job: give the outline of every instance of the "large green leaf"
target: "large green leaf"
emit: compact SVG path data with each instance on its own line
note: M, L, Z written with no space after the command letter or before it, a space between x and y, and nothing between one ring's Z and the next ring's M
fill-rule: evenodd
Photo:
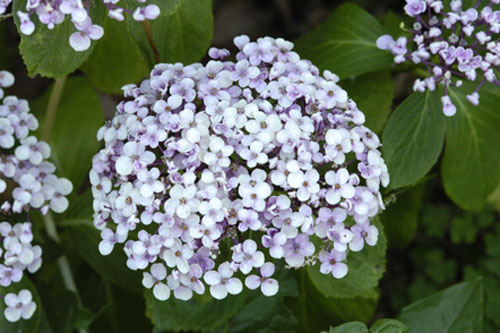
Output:
M386 67L393 63L391 53L376 48L376 41L379 36L386 33L382 25L370 14L355 4L344 4L339 7L325 22L316 29L308 33L297 40L295 50L303 57L310 60L322 70L326 69L330 70L343 78L372 71Z
M345 297L339 298L325 297L322 291L317 288L311 281L306 270L300 270L298 276L300 294L296 301L289 301L288 303L292 308L299 322L299 328L298 332L308 332L315 333L319 331L328 329L328 327L342 324L348 321L355 321L368 322L374 313L378 298L378 294L375 298L365 297Z
M383 134L383 155L388 167L391 179L390 188L397 188L412 185L425 176L438 159L443 146L445 130L445 117L441 110L441 105L438 92L419 93L415 92L402 102L390 117Z
M464 209L478 209L482 208L486 199L494 190L500 178L500 153L498 153L500 145L500 114L497 109L500 104L499 88L490 88L486 86L481 90L481 97L479 106L473 106L466 100L464 91L469 91L474 88L467 84L459 89L450 89L450 95L457 108L457 114L447 120L446 141L446 148L442 165L442 174L445 191L454 202Z
M349 268L347 275L341 279L336 279L332 276L323 274L319 271L319 264L307 267L308 275L314 285L324 296L329 297L341 298L362 297L376 298L378 294L376 290L377 285L385 270L385 254L387 245L387 241L381 223L376 220L375 224L379 230L379 236L378 243L373 247L366 245L361 252L349 252L346 262Z
M179 300L172 297L165 301L161 301L157 300L149 289L144 292L146 303L146 313L156 327L163 329L177 331L211 331L220 327L228 324L230 318L236 314L238 310L242 308L245 303L246 296L245 292L235 296L230 295L222 300L217 300L213 298L207 293L198 299L192 299L188 301Z
M374 322L370 328L370 333L401 333L410 331L410 330L405 324L398 320L392 319L380 319L375 322Z
M153 38L160 54L160 60L164 62L181 62L188 64L199 60L205 55L213 36L213 25L212 0L198 0L196 1L184 0L178 8L170 15L165 15L160 17L151 23L152 28Z
M70 333L79 328L87 329L94 316L90 311L82 306L78 297L74 292L67 290L61 278L61 273L56 261L45 261L42 266L40 271L37 272L34 283L39 291L45 314L46 325L54 332L63 333Z
M36 304L37 307L35 312L32 317L28 320L21 319L17 322L11 323L4 317L4 310L6 309L6 305L3 299L0 299L0 332L5 333L16 333L20 332L25 333L38 333L43 310L38 293L35 287L27 277L25 273L21 281L17 283L13 283L8 287L0 287L0 293L3 297L9 293L18 294L23 289L28 289L32 294L33 300Z
M104 93L119 93L122 86L129 83L135 83L144 78L149 73L149 63L131 36L126 31L126 25L113 19L107 18L104 22L103 27L106 33L102 39L96 46L92 54L82 68L85 73L94 86Z
M460 283L435 294L411 304L403 309L399 319L407 325L414 332L482 332L483 314L483 296L482 281L480 277L472 281Z
M153 51L157 51L159 60L163 62L180 62L188 64L202 59L211 43L213 32L212 0L199 0L195 1L185 0L153 0L152 3L156 3L160 8L161 12L160 16L156 19L145 24L129 20L128 25L129 31L143 53L153 62ZM149 42L153 42L155 50L153 50ZM150 37L151 41L147 41ZM134 0L127 0L130 2Z
M69 178L72 182L76 192L87 178L91 165L92 158L99 149L100 144L96 139L97 130L104 124L104 115L98 94L87 79L80 77L73 77L67 79L62 92L62 96L58 107L52 131L48 141L52 150L52 159L57 166L57 175ZM45 111L51 89L42 99L33 105L39 115L41 109ZM40 128L44 127L45 119L39 118L41 123Z
M379 319L371 326L369 330L365 324L361 322L349 322L335 327L331 327L329 331L324 333L403 333L409 331L409 328L405 324L400 321L393 319Z
M92 52L96 42L92 42L91 47L87 50L82 52L78 52L72 49L69 43L69 37L76 29L68 16L63 23L56 25L52 30L48 29L46 25L40 23L36 17L36 15L32 15L36 28L32 35L28 36L21 33L20 51L30 76L37 74L44 76L53 78L62 77L75 71L89 56ZM104 17L104 6L99 2L95 2L96 5L91 7L91 16L94 24L101 24ZM17 0L13 2L13 13L26 10L26 6L27 0ZM16 14L14 16L19 31L20 21Z
M349 322L339 326L333 327L330 328L328 332L322 332L325 333L369 333L368 329L364 323L360 322Z
M390 113L392 102L394 95L394 81L389 70L382 70L365 74L343 80L340 84L348 93L351 98L356 102L359 109L365 114L366 118L365 126L376 132L381 131Z

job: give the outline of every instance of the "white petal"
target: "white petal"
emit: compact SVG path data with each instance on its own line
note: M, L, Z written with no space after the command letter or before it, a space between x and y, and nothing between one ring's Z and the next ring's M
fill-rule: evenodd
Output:
M274 279L267 279L262 283L261 288L262 293L266 296L271 296L275 295L278 291L279 290L279 286L278 282Z
M127 156L122 156L117 159L115 166L116 170L120 175L124 175L125 176L131 174L133 170L133 164L129 157Z
M226 287L228 292L233 295L239 294L242 290L242 284L240 280L236 278L230 278L226 283Z
M217 299L224 299L227 295L227 291L225 286L218 284L216 285L212 285L210 288L210 292L213 297Z
M19 320L21 316L21 310L13 307L7 307L4 311L5 318L10 322L15 322Z
M207 284L212 285L216 285L220 283L221 279L221 277L219 273L215 271L207 271L204 276L204 279Z
M167 300L170 296L170 289L163 283L158 283L153 289L153 293L156 298L161 301Z
M261 282L261 278L259 276L255 275L249 275L245 280L245 284L247 287L248 288L252 290L256 289L260 286Z

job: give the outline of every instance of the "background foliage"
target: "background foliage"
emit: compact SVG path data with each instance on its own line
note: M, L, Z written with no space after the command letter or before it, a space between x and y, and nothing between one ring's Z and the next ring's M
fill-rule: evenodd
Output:
M33 319L13 325L0 318L0 332L73 332L76 328L94 332L139 332L196 331L234 332L407 332L500 332L500 217L496 211L500 206L500 152L500 115L496 107L500 102L499 88L486 87L478 107L470 106L459 89L450 93L459 110L454 118L444 119L437 93L410 93L411 82L419 74L413 67L394 67L390 54L376 49L375 40L381 33L400 35L401 1L363 1L334 5L326 1L266 1L154 0L163 10L159 19L146 25L130 20L120 23L105 18L103 9L96 9L94 20L104 26L105 36L85 53L75 53L67 43L71 25L63 24L50 31L44 28L29 37L18 37L13 20L0 21L0 68L14 71L20 82L11 92L32 100L32 109L43 125L48 102L55 90L52 78L63 88L49 141L59 174L72 180L75 186L68 211L63 216L54 216L61 238L53 240L43 229L40 216L34 216L36 240L44 248L44 264L38 273L11 287L16 290L22 287L32 290L39 307ZM124 254L117 251L103 258L97 250L99 234L92 225L92 201L87 178L93 154L100 148L94 135L106 119L111 117L122 85L144 79L156 61L189 63L203 59L209 46L230 47L232 37L242 33L256 37L265 35L282 36L296 41L296 50L321 68L338 73L343 86L366 114L368 126L379 134L383 142L383 153L391 175L391 185L384 195L388 208L377 223L381 231L378 246L348 256L350 271L344 280L336 280L318 273L316 266L296 271L279 270L280 291L276 297L267 298L256 292L245 292L218 302L206 296L187 302L172 299L161 303L140 285L141 275L126 268ZM59 262L65 258L69 261L79 292L68 291L59 273ZM14 0L14 10L25 6L26 0Z

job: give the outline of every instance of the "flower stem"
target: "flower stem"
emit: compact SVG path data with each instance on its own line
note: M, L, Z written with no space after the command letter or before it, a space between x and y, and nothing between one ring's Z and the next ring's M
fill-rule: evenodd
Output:
M0 15L0 22L2 21L10 18L13 17L12 13L11 13L4 15Z
M50 137L55 119L55 118L66 80L66 77L62 77L55 80L55 81L49 100L44 121L44 124L42 129L41 140L48 141Z
M50 96L46 112L44 124L42 130L41 139L45 141L49 140L51 135L58 107L60 102L66 79L66 77L55 79L55 82ZM67 290L75 293L78 303L81 303L80 299L75 281L68 261L66 256L62 256L57 259L57 263L64 285ZM61 242L55 222L50 211L45 215L43 216L44 226L49 237L57 243ZM83 329L78 329L78 333L87 333L87 331Z
M57 264L61 274L64 285L68 291L74 292L77 298L77 300L80 304L80 299L74 278L73 277L69 263L66 256L62 256L57 259ZM51 239L60 244L60 238L58 234L55 222L50 211L47 214L43 216L44 224L47 233ZM78 332L81 333L87 333L87 331L83 329L79 329Z
M160 56L159 51L154 42L154 40L152 34L152 28L149 20L145 20L144 22L143 20L143 25L145 32L147 36L148 41L154 53L156 63L159 63L160 61Z

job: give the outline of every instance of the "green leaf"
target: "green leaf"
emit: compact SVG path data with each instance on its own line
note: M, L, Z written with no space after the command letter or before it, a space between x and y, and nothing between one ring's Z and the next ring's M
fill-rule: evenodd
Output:
M146 316L144 312L145 306L145 302L142 294L129 292L128 290L120 288L114 285L105 284L105 288L104 293L108 301L108 305L93 322L90 328L89 332L124 333L152 332L152 324Z
M88 328L89 325L93 318L93 314L79 303L77 295L73 292L67 290L60 279L60 272L55 262L44 263L42 267L42 272L37 272L37 279L35 282L38 287L45 312L47 324L54 332L63 333L71 333L77 328Z
M336 327L331 327L328 332L329 333L369 333L368 329L364 323L360 322L349 322Z
M376 132L381 131L390 113L392 102L394 95L394 81L389 70L382 70L365 74L343 80L339 83L348 93L350 97L356 102L359 109L365 114L366 118L365 126Z
M0 287L0 293L3 297L9 293L14 293L18 294L22 289L27 289L32 292L33 300L36 304L36 311L30 319L26 320L22 319L15 323L11 323L4 317L4 310L6 309L6 305L3 299L0 300L0 332L5 333L16 333L20 332L25 333L35 333L39 332L39 327L43 310L37 290L25 274L24 273L22 280L17 283L13 283L8 287Z
M99 151L100 144L96 139L97 130L104 124L104 115L98 94L89 82L84 77L73 77L66 80L50 137L48 141L52 150L51 158L57 167L57 174L72 180L75 194L87 178L93 156ZM34 106L45 109L51 90ZM44 119L41 119L40 129L44 127Z
M370 14L355 4L343 4L320 26L297 40L295 49L302 57L310 60L322 70L327 69L335 73L342 79L351 76L389 67L393 62L391 54L376 47L376 41L379 36L386 33L382 25Z
M160 55L161 62L181 62L188 64L198 61L205 55L210 45L213 35L213 25L212 0L199 0L195 1L183 0L180 5L170 14L168 13L151 22L153 38Z
M125 30L126 26L122 23L107 17L102 25L106 33L96 46L92 54L83 66L82 69L94 86L101 91L107 93L120 93L123 85L131 83L135 83L144 78L149 73L149 63L138 47L133 38Z
M177 331L198 331L196 330L208 331L213 330L228 324L230 318L236 314L238 310L242 308L245 303L246 294L242 293L236 296L230 295L222 300L217 300L206 294L197 299L192 299L188 301L179 300L172 297L165 301L160 301L155 298L151 290L147 289L144 293L146 301L146 313L156 327L163 329Z
M412 332L482 332L483 312L483 299L482 280L479 278L472 281L460 283L446 289L409 305L403 309L399 319L403 322L410 328Z
M92 226L85 224L79 225L75 224L70 226L66 226L63 236L66 244L71 245L89 265L106 279L126 289L138 292L142 292L141 278L140 274L129 269L126 265L126 257L123 251L118 245L111 254L107 256L102 256L98 250L98 245L101 240L98 230Z
M387 245L387 241L381 223L376 220L375 224L379 230L379 236L378 243L373 247L366 245L361 252L349 252L346 262L349 268L347 275L341 279L335 279L333 276L320 273L319 268L319 264L307 267L307 273L313 284L324 296L329 297L341 298L343 297L350 298L358 296L362 297L375 298L378 296L376 288L385 270L385 254Z
M392 319L380 319L375 322L375 324L374 322L370 328L370 333L401 333L408 332L410 329L402 322L398 320Z
M295 302L291 301L288 302L291 306L299 322L299 328L298 332L316 332L327 329L331 326L339 325L348 321L355 321L368 322L373 315L377 304L378 294L375 298L359 297L347 297L337 298L325 297L323 293L315 287L309 277L306 270L303 269L298 271L299 291L300 289L299 297Z
M391 178L390 187L394 189L409 185L413 185L425 175L437 161L443 146L445 130L445 121L440 104L439 94L435 92L419 93L415 92L402 102L390 117L383 134L383 155L388 167Z
M384 230L387 237L389 247L402 248L408 245L412 240L417 229L419 212L424 192L424 185L421 185L414 188L409 189L398 196L395 203L389 205L386 209L380 216L380 220L384 226Z
M62 77L75 71L91 54L97 41L92 42L91 47L87 50L82 52L78 52L72 49L69 43L69 38L71 34L77 31L72 22L69 16L65 18L64 22L55 26L52 30L48 29L46 25L40 23L36 15L32 15L33 21L36 27L34 33L29 36L20 33L21 38L20 51L30 76L38 74L47 77L55 78ZM97 5L91 7L91 16L94 24L101 24L104 17L104 6L99 2L95 2ZM18 10L25 11L27 0L17 0L13 2L13 13L17 13ZM13 16L19 31L20 21L17 15Z
M478 106L471 105L466 99L464 91L470 91L474 88L467 83L459 89L450 89L449 95L457 108L457 112L455 116L448 118L446 133L446 147L442 167L442 174L444 186L446 193L456 204L465 209L481 209L484 205L486 199L494 190L500 178L500 154L495 153L500 145L500 114L497 109L500 102L500 95L497 88L490 88L484 85L481 91L481 100Z

